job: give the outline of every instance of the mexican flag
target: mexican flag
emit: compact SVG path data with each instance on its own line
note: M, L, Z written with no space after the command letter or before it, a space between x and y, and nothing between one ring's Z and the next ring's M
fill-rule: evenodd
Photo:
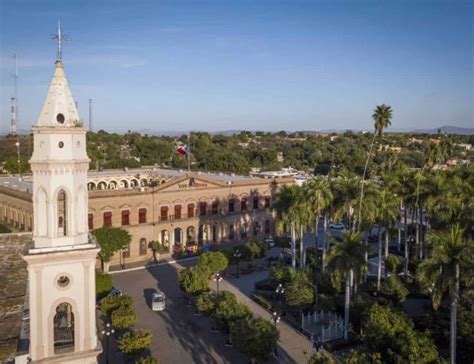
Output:
M181 155L186 156L188 153L188 149L187 145L182 145L184 146L180 146L176 147L176 151Z

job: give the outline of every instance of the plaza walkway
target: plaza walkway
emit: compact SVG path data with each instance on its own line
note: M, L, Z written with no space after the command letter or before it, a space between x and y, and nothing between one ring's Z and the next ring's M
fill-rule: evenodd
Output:
M308 338L282 320L277 325L280 335L278 353L278 363L307 363L309 358L312 353L312 344ZM229 280L222 280L220 283L220 289L229 291L235 294L238 301L246 305L255 315L271 321L272 315L255 302L247 295L249 291L249 287L253 287L254 283L259 280L263 279L267 276L268 272L256 272L239 277L239 279L234 278ZM211 287L216 290L215 282L211 282Z

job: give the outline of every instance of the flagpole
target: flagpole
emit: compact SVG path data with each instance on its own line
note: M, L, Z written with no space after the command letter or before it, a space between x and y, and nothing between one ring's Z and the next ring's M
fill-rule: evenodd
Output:
M188 172L190 172L190 153L191 149L190 144L190 133L188 133L187 138L188 139L187 146L187 156L188 168Z

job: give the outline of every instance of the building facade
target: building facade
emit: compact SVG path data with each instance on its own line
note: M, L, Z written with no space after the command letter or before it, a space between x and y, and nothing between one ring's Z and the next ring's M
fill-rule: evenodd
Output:
M191 173L183 171L159 169L150 169L120 170L96 172L89 172L87 185L89 196L87 222L89 231L104 226L122 227L132 235L130 247L116 254L111 261L112 265L120 264L124 259L128 262L137 261L148 262L152 257L152 252L148 247L149 241L156 240L177 254L195 250L201 245L245 241L254 237L261 239L267 236L275 234L274 216L270 208L276 191L280 185L294 183L294 178L264 178L230 175L219 173ZM28 178L23 178L21 182L13 177L0 178L0 220L16 229L25 230L31 229L31 184Z

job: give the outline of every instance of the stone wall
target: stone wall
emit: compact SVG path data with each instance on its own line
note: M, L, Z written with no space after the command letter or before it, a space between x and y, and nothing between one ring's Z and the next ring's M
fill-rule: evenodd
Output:
M27 285L27 268L26 263L22 258L28 249L32 247L32 237L31 233L13 233L9 234L0 234L0 362L7 362L14 359L15 355L22 322L21 317L25 301L25 297Z

